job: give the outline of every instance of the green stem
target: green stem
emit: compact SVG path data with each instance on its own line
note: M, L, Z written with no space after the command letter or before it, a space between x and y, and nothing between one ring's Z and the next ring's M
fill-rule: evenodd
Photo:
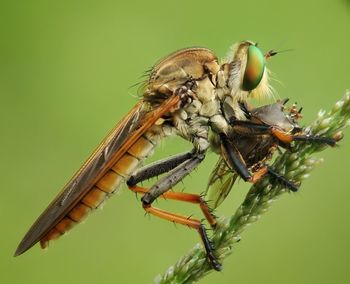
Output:
M245 229L249 225L259 219L261 215L267 211L273 201L277 199L280 195L288 191L279 184L271 184L267 179L263 179L258 183L252 186L245 199L233 215L229 217L219 219L217 228L213 233L212 240L217 258L221 261L232 253L233 245L240 240L240 235ZM309 173L323 160L312 157L314 153L322 151L328 147L320 145L313 145L305 143L299 143L293 149L293 151L286 151L277 157L272 166L276 171L286 176L287 178L296 182L301 182L309 176ZM208 263L202 245L197 244L192 250L178 260L177 263L169 268L164 275L158 275L155 280L156 284L175 283L194 283L213 270ZM350 125L350 91L347 91L344 97L336 103L332 109L327 114L323 111L319 112L318 117L306 130L315 135L320 135L328 137L336 137L341 138L343 130Z

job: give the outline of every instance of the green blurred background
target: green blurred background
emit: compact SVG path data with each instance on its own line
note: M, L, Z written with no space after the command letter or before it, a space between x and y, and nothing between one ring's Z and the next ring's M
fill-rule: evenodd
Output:
M315 1L127 1L123 4L113 1L28 1L0 1L0 121L1 125L0 156L0 170L2 183L0 207L0 283L152 283L155 276L163 271L200 240L194 231L153 218L145 217L139 201L124 188L121 195L113 197L102 210L94 214L82 225L77 226L69 235L52 244L47 252L35 247L22 256L13 259L14 250L28 228L105 135L136 101L137 88L128 88L141 80L139 76L161 57L179 48L197 45L212 48L221 58L233 43L247 38L259 42L261 49L294 49L271 59L269 66L277 80L272 83L282 98L289 97L304 107L304 122L308 123L313 119L320 108L329 108L350 86L350 2L343 0ZM326 160L303 185L300 193L287 195L280 199L262 219L247 230L234 252L225 262L223 272L210 274L200 283L350 283L350 237L349 174L350 134L349 130L340 147L328 150L321 154ZM217 158L211 153L199 170L177 188L190 192L203 192L208 174ZM241 181L235 191L218 211L218 215L231 215L249 187ZM173 137L161 145L154 158L158 158L190 148L190 144ZM161 207L185 213L200 213L194 206L159 201Z

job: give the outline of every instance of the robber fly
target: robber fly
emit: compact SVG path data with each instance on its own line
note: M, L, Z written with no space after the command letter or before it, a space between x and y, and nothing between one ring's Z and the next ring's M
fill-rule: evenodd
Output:
M298 121L302 116L301 109L298 111L294 103L287 113L285 106L288 99L249 110L248 105L240 105L246 114L247 120L236 120L232 114L228 119L232 128L226 139L224 138L211 144L216 145L216 149L219 153L219 159L211 174L206 191L206 196L210 203L211 208L217 208L227 196L231 190L237 178L240 177L245 180L250 176L249 172L258 173L255 177L259 180L263 175L268 175L282 185L294 192L298 190L298 185L293 182L271 168L267 163L272 157L275 151L280 147L290 150L292 141L299 142L314 143L335 146L337 141L336 139L308 134L299 126ZM231 111L226 111L227 115Z
M204 226L200 220L165 211L152 206L153 201L160 196L172 199L199 204L210 225L214 227L217 222L200 195L172 192L167 192L198 166L203 160L210 146L209 132L226 141L228 132L231 127L224 115L220 104L224 103L230 106L237 120L246 119L244 112L239 105L250 97L264 96L270 92L270 86L268 82L268 71L265 65L267 59L277 53L270 51L265 54L252 41L244 41L234 45L227 58L220 63L212 51L205 48L189 48L178 51L164 58L153 67L143 87L142 98L116 126L31 227L17 248L15 255L20 255L39 241L44 249L51 240L57 239L99 206L118 189L125 180L132 191L142 193L142 206L148 213L173 222L186 225L198 231L204 244L209 261L214 269L220 270L220 264L214 256L212 246L207 236ZM159 141L172 134L177 135L192 143L193 150L158 162L143 169L139 169L142 161L152 153ZM137 186L139 182L165 173L165 176L148 189ZM257 180L254 174L245 176L246 180L253 182Z

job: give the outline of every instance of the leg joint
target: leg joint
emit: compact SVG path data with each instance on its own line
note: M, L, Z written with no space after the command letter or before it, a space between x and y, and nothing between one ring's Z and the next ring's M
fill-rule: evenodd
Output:
M132 187L136 185L137 183L136 178L135 180L135 176L131 176L127 181L126 183L128 187Z
M150 207L153 202L155 199L151 194L150 195L148 191L141 199L142 205L145 208Z

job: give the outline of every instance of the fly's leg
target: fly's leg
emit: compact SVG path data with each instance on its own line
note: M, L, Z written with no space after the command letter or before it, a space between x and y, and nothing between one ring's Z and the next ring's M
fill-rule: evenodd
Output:
M197 155L194 150L176 155L153 163L142 168L129 178L127 184L131 190L139 183L143 181L170 171ZM206 202L200 195L196 194L192 194L172 192L166 192L159 196L169 199L193 203L200 205L200 209L212 228L215 228L216 224L216 220ZM146 191L137 191L141 193L146 193Z
M269 134L273 136L281 142L288 144L294 141L302 141L311 143L324 144L334 147L336 144L337 140L333 138L311 135L295 135L287 133L275 127L268 125L256 123L249 121L242 121L232 119L234 120L230 120L230 123L236 131L240 133L242 132L246 135L262 135Z
M157 161L146 166L142 168L132 175L127 182L127 186L133 186L145 180L155 177L172 170L184 162L188 160L193 157L193 150L188 152L183 153L161 160Z
M222 267L218 260L216 258L214 254L214 250L206 232L205 226L201 222L200 220L189 217L184 216L166 211L158 208L152 207L152 204L143 203L143 207L148 213L163 219L170 221L174 223L185 225L198 231L204 245L208 259L211 265L215 270L220 271ZM177 200L194 203L199 203L202 209L203 204L208 210L208 207L201 197L195 194L191 194L170 192L166 192L160 196L167 199ZM131 190L138 193L147 194L150 190L136 186L132 186L134 187L129 187ZM210 211L208 216L212 217ZM211 221L216 222L214 218Z
M132 191L144 194L141 200L145 211L160 218L176 223L189 226L189 227L197 230L203 242L209 262L214 270L221 270L221 265L215 257L213 252L214 250L206 233L206 229L200 220L172 213L152 206L153 201L159 197L199 204L204 215L212 226L215 226L216 222L215 218L211 213L209 208L203 199L199 195L193 194L170 192L167 191L170 189L196 168L200 164L204 158L204 154L192 152L191 157L181 163L179 157L182 155L175 156L171 158L152 165L145 168L145 173L149 173L149 175L143 174L143 170L141 169L135 178L128 181L128 186ZM157 175L156 171L148 170L158 168L167 168L165 172L170 171L170 173L161 179L148 190L133 184L136 181L143 181L136 177L139 176L143 176L143 180L151 177Z
M174 186L190 173L202 162L204 158L204 154L194 154L194 156L181 164L173 170L167 175L161 179L154 185L150 189L143 197L142 200L143 204L150 204L157 198Z
M214 229L217 223L215 217L212 213L211 210L207 204L207 202L203 199L201 195L197 194L193 194L180 192L176 192L168 191L159 196L161 198L180 201L196 204L199 204L200 208L208 222L211 226ZM146 194L150 190L136 185L132 186L129 186L129 189L136 193Z

